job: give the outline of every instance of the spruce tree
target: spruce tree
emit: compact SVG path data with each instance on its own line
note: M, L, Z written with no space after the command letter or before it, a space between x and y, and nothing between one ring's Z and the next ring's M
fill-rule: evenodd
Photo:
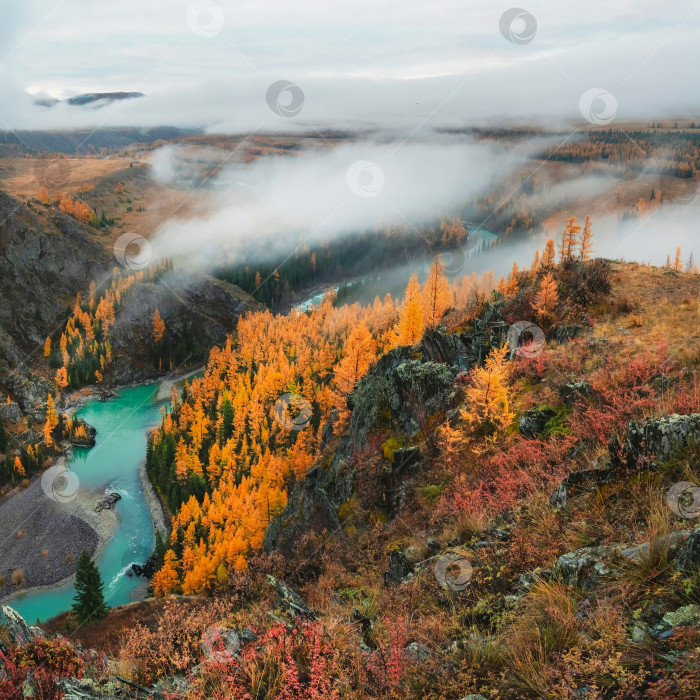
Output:
M87 550L83 551L80 556L76 569L75 588L76 592L72 609L81 624L98 621L106 616L108 609L104 599L103 585L99 571Z

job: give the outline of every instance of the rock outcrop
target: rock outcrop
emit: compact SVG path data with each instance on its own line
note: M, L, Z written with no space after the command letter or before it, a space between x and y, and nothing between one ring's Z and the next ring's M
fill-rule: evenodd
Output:
M611 442L610 453L614 465L634 470L645 464L652 465L663 462L676 452L688 448L692 443L700 445L700 414L680 415L673 414L659 418L651 418L644 421L632 421L621 444L615 436Z

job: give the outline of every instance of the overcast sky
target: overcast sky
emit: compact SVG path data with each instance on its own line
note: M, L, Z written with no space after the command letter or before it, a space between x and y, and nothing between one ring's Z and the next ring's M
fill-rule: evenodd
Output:
M581 98L584 112L602 116L603 122L699 114L700 2L696 0L548 0L522 0L523 11L504 15L514 6L493 0L279 0L116 0L1 0L4 14L0 30L0 129L15 128L173 124L233 132L341 127L401 127L409 130L530 119L583 121ZM35 96L67 97L87 91L143 91L148 97L95 110L60 105L49 109L34 106ZM269 86L283 79L299 87L267 99ZM594 88L613 96L595 99Z

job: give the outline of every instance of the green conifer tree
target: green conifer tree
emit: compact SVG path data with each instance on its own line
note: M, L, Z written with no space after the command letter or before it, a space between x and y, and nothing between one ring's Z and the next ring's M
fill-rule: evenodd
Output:
M75 593L72 609L81 624L98 621L107 615L108 609L104 599L103 585L100 573L90 555L87 551L82 551L76 568Z

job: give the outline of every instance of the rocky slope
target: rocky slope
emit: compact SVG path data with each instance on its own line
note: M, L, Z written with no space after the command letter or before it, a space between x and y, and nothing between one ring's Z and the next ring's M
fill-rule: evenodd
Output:
M55 210L36 210L0 192L0 374L0 415L7 424L19 422L27 416L38 421L44 418L44 405L53 374L44 363L43 348L46 336L59 337L78 293L85 295L91 280L106 278L116 262L95 230ZM153 283L137 283L130 305L120 310L110 335L115 361L105 383L117 384L140 380L158 373L147 347L152 331L152 315L158 307L166 325L167 336L175 346L186 333L192 339L188 362L202 361L210 347L225 340L227 334L233 331L238 317L249 310L261 308L258 303L235 286L207 276L175 271Z

